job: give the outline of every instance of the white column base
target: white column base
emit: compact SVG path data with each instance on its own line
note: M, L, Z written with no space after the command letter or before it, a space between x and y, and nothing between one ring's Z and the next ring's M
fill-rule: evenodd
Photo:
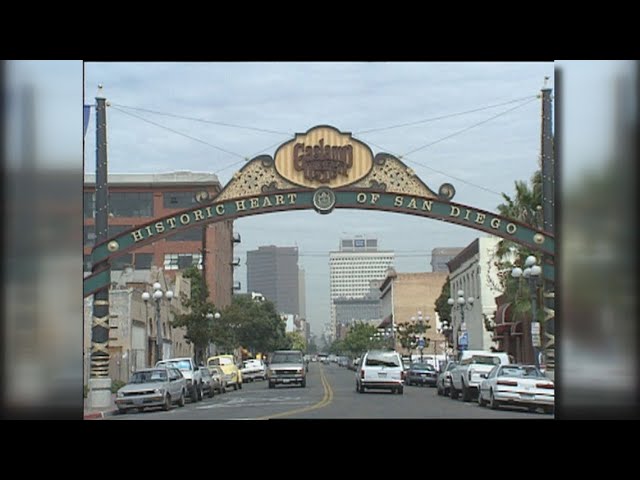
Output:
M89 385L88 402L90 410L98 410L107 409L112 407L111 378L99 378L97 379L89 379Z

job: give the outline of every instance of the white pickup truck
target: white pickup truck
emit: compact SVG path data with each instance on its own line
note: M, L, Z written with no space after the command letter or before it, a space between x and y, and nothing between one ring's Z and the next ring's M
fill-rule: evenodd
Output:
M463 351L459 365L450 372L451 377L450 398L457 399L461 392L463 401L470 401L472 397L477 395L479 386L483 379L481 375L490 372L496 365L513 363L512 359L507 353L501 352L496 352L472 350Z
M185 357L180 358L173 358L160 361L156 363L156 367L162 366L175 368L179 370L186 380L187 390L193 403L203 399L203 382L202 375L195 363L191 358Z

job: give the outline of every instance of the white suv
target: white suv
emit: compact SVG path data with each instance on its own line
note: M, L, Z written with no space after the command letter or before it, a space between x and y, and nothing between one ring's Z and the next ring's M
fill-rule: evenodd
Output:
M364 393L365 389L387 389L403 395L403 390L405 374L401 357L399 353L395 351L391 351L371 350L364 355L359 367L356 372L356 390L360 393Z

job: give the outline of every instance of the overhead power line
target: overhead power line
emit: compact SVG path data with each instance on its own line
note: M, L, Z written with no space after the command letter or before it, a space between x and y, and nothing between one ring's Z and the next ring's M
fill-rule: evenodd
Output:
M112 103L111 107L114 108L122 113L133 117L145 122L166 130L206 145L223 152L232 155L245 159L245 156L225 149L200 139L171 128L164 125L160 124L135 114L126 111L120 108L116 107Z
M293 135L289 132L285 132L248 126L245 126L224 122L215 121L198 118L175 114L137 107L111 103L113 105L123 108L145 112L158 115L167 116L175 118L194 121L221 126L255 131L265 133L284 135Z
M490 109L493 108L519 102L537 97L534 95L529 96L500 103L477 108L460 112L453 113L411 122L384 127L363 130L353 133L359 134L375 132L399 128L421 124L468 114Z

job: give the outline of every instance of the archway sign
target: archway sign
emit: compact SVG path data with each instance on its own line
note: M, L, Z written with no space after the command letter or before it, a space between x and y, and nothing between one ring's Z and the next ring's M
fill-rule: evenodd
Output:
M340 208L384 211L421 216L461 225L504 238L544 254L545 262L543 273L548 280L554 280L554 265L555 240L553 235L500 215L451 201L455 194L455 188L449 183L442 184L436 193L417 177L413 170L396 157L387 153L374 154L368 145L331 126L321 125L312 128L280 146L274 156L262 155L251 160L234 175L218 196L210 200L206 195L198 195L199 205L137 226L95 246L91 254L95 272L84 280L84 296L90 295L110 283L110 260L148 243L154 242L193 226L249 216L284 211L313 209L323 215Z

